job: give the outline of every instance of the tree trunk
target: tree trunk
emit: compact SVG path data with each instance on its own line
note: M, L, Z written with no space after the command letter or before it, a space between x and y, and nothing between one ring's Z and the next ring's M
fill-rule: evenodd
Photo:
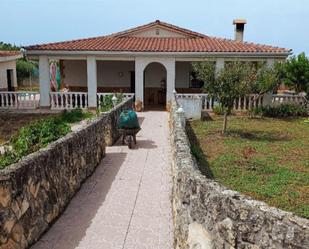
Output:
M225 135L226 133L227 125L227 121L228 111L225 111L224 114L224 119L223 124L222 135Z

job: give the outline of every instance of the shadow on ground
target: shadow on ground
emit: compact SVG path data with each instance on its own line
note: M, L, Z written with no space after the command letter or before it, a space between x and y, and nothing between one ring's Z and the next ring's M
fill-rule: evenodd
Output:
M207 178L214 179L214 175L209 166L209 161L208 163L207 157L203 151L201 147L201 145L194 132L190 122L187 122L186 125L186 129L190 143L191 147L191 152L192 154L196 159L200 170Z
M273 132L261 131L255 131L249 132L239 129L230 129L227 134L233 137L241 137L239 138L255 141L267 142L284 141L289 141L293 139L288 135L288 134L280 132L276 132L272 131Z
M96 169L92 176L87 179L75 196L71 201L69 205L60 217L62 218L57 220L46 234L35 244L30 249L73 249L77 248L80 242L86 234L87 228L91 225L92 221L101 205L103 204L117 174L122 165L125 160L127 154L122 152L117 153L108 153L104 159ZM55 233L58 237L54 237Z

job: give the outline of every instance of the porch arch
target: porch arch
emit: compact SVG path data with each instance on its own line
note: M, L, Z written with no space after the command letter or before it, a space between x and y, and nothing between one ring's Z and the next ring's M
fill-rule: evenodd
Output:
M150 107L156 107L160 108L166 106L166 86L167 72L166 68L162 63L156 62L150 62L144 69L143 75L144 83L144 101L143 101L145 106Z
M165 67L166 73L166 102L167 104L172 100L173 96L173 92L175 88L175 58L145 57L137 57L135 61L135 85L136 83L135 92L136 100L142 102L144 107L144 71L147 66L152 63L158 63Z

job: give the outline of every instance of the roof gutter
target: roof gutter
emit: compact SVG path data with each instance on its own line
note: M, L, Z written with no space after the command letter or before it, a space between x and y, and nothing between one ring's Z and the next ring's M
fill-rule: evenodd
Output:
M68 56L81 56L79 55L87 56L91 56L95 55L102 56L137 56L135 57L142 56L163 56L186 57L234 57L232 58L239 57L257 57L261 58L265 57L278 58L285 58L291 55L291 51L285 52L276 53L272 52L271 53L265 52L209 52L142 52L120 51L83 51L53 50L26 50L26 55L35 56L45 55L56 56L61 56L59 55Z

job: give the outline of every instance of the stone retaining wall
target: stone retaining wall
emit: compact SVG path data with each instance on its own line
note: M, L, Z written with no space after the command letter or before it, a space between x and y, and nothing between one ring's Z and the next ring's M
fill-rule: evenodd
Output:
M181 249L188 248L192 249L221 248L247 248L254 249L263 248L267 249L274 248L294 249L299 248L309 248L309 220L301 218L290 213L269 206L265 203L253 200L238 193L227 189L212 180L208 179L199 172L195 160L191 155L189 141L185 131L181 126L180 122L176 113L176 105L173 104L170 114L171 142L172 147L173 177L173 205L175 232L175 244L177 249Z
M64 137L52 143L47 147L24 158L19 162L10 166L5 169L0 171L0 249L23 249L37 241L42 234L61 213L79 188L84 180L92 174L98 164L105 155L105 150L106 142L114 141L120 136L117 132L117 123L119 111L128 107L132 102L132 98L108 113L104 114L92 121L84 127L79 130L70 133Z

